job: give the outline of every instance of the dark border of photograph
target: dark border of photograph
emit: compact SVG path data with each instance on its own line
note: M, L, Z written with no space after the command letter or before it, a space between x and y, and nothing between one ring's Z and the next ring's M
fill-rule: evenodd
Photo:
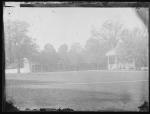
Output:
M62 2L58 1L52 1L54 2L49 1L41 2L33 1L31 2L20 2L20 7L91 7L89 8L95 7L99 8L104 7L133 7L138 8L142 7L149 8L150 6L150 2L111 2L113 1L109 2L91 1L66 1ZM2 62L1 69L2 73L1 77L2 83L2 112L23 112L25 111L21 111L16 107L14 106L12 102L6 102L5 83L5 51L4 46L5 48L4 41L5 38L4 33L4 28L3 19L2 21L2 30L1 47L1 52L2 56L1 61ZM68 108L64 109L49 109L31 110L27 110L26 112L60 112L72 112L75 110ZM5 3L6 2L16 2L14 1L3 1L2 4L2 20L3 18L3 7L13 7L15 6L6 6ZM146 103L141 106L138 107L141 109L142 112L143 107L147 106L147 104ZM112 110L113 111L98 111L101 112L116 112ZM150 36L149 22L147 28L148 26L149 36ZM146 112L150 111L149 110L148 108ZM149 16L150 14L150 8L149 10ZM76 111L74 112L78 112L80 111Z

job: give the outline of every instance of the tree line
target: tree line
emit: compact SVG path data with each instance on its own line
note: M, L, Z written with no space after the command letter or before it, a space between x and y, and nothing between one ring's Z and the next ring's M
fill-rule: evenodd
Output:
M40 51L39 52L39 47L32 38L27 35L29 25L27 23L20 21L7 21L4 25L5 49L6 59L6 67L12 64L16 64L17 69L18 67L18 72L20 72L20 68L22 67L23 62L23 58L28 58L29 61L33 63L37 63L44 67L45 71L49 71L70 70L76 70L107 69L107 60L106 53L112 49L115 49L117 53L118 60L121 62L129 62L133 60L135 61L136 65L136 67L139 67L148 66L148 33L146 30L135 28L137 29L131 30L125 29L121 24L117 22L107 21L103 23L102 27L96 29L96 28L91 30L91 35L87 41L86 42L85 46L83 48L78 42L71 45L70 50L67 44L63 44L59 47L57 51L56 50L53 46L53 45L49 43L45 44L44 49Z

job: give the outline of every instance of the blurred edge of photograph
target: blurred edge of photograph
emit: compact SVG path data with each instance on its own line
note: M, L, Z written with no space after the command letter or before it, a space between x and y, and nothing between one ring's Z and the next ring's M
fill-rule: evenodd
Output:
M149 7L132 7L69 7L61 7L58 5L66 4L61 2L51 2L52 7L20 7L21 2L6 2L3 8L4 41L5 55L5 84L6 98L5 111L68 111L111 111L119 112L138 111L149 112L149 25ZM48 2L37 3L31 2L32 5L39 5L48 4ZM85 4L81 2L80 5ZM103 2L98 2L101 3L103 6ZM69 5L74 3L68 3Z

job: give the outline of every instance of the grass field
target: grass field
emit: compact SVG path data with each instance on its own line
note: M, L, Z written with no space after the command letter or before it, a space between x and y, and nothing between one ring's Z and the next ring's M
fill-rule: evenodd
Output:
M138 106L142 104L146 100L148 99L148 71L70 71L68 72L60 72L40 73L18 74L6 74L6 93L7 99L13 100L18 107L23 108L40 108L44 107L53 108L71 108L75 110L90 110L94 111L101 110L124 110L129 111L131 110L136 111Z

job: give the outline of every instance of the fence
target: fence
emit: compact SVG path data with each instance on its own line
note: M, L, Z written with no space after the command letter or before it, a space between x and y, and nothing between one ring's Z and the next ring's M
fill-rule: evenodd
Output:
M76 70L74 71L78 70L76 71L85 70L102 70L107 69L107 66L105 65L101 66L103 65L95 64L96 63L92 64L85 64L73 65L67 64L69 65L57 64L45 65L39 64L35 64L31 65L31 72L45 72L60 71L72 71Z

